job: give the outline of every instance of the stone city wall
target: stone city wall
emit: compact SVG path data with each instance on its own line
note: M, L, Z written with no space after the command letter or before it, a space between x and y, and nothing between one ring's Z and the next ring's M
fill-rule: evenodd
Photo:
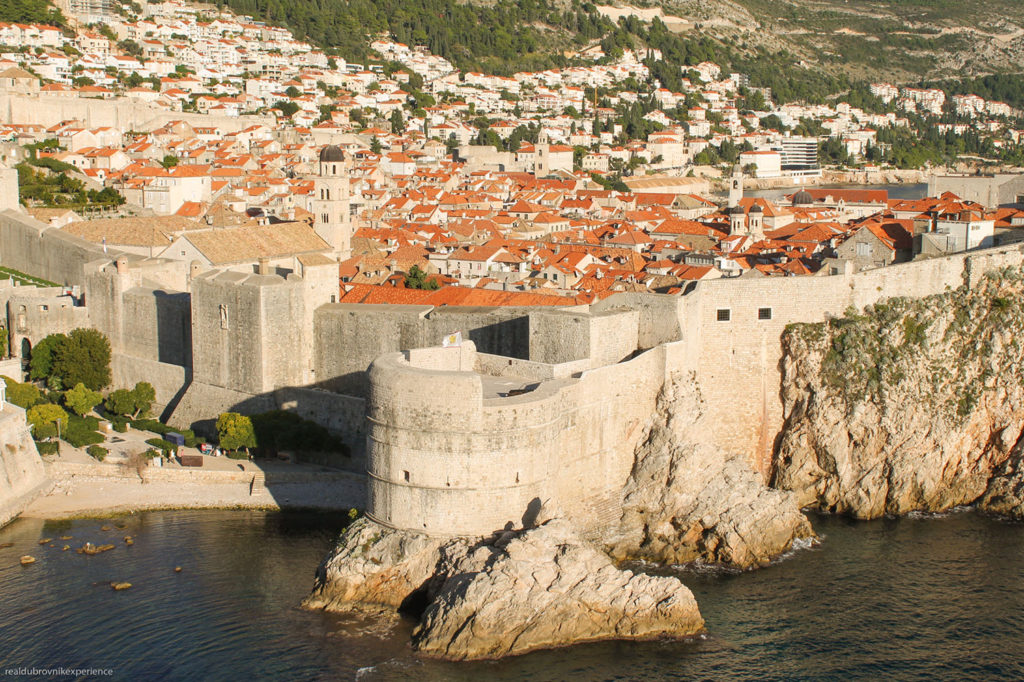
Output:
M0 264L60 284L82 284L85 280L85 265L91 261L107 258L100 246L50 227L24 214L9 210L0 213Z
M994 268L1022 263L1020 245L897 265L847 275L781 278L757 278L700 282L691 294L683 297L682 319L689 363L697 368L697 378L715 427L710 436L715 445L726 450L748 455L753 466L766 475L775 441L784 421L780 393L781 336L787 324L798 322L815 322L841 315L851 306L858 309L893 296L920 297L956 288ZM719 320L719 311L728 311L728 320ZM762 319L761 310L769 311L770 319Z
M371 395L368 407L369 516L386 525L434 534L477 535L521 524L545 502L553 501L584 528L607 521L602 514L624 485L632 466L634 452L664 382L668 363L681 361L679 344L660 346L623 363L585 371L577 378L546 380L527 393L510 397L495 391L488 377L471 370L477 366L475 349L468 343L462 348L435 348L381 356L370 368Z
M340 304L328 304L317 309L315 315L314 367L317 383L333 391L365 395L368 386L366 372L372 362L383 353L440 345L444 337L461 330L464 339L471 340L481 349L493 354L524 359L528 357L530 332L529 321L530 308L485 308L469 307L435 308L431 306Z
M0 122L4 123L53 125L61 121L76 120L89 128L108 126L128 130L148 132L160 127L171 121L184 121L194 126L215 127L226 133L239 131L252 125L274 126L273 118L268 116L228 116L169 111L142 101L132 101L123 99L75 98L44 94L24 95L0 93Z
M26 422L24 410L7 402L0 412L0 526L4 525L18 515L34 499L48 488L49 480L46 475L43 463L33 441Z

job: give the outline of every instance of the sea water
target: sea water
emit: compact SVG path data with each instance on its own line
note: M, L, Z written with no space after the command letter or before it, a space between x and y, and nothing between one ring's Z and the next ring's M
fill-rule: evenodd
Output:
M579 680L1024 679L1024 525L969 512L862 523L823 515L811 519L823 542L755 572L733 572L704 567L660 568L653 572L677 574L694 592L707 623L707 636L679 642L599 643L534 653L497 662L453 663L420 660L409 648L411 622L353 618L304 610L298 606L312 586L314 572L347 521L343 516L262 512L180 511L140 513L115 519L50 522L23 518L0 530L0 543L15 543L0 551L0 669L84 670L84 674L45 679L176 680ZM116 549L90 557L73 551L85 542L114 544ZM132 582L130 590L113 591L110 582ZM28 553L38 561L23 568L17 559ZM37 545L40 538L50 538L54 546Z

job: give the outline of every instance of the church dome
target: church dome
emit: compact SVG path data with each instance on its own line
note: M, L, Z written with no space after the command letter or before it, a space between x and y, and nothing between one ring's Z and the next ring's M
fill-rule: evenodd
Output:
M805 190L802 190L793 195L792 202L794 206L805 205L812 205L814 202L813 196Z
M743 215L745 212L742 207L737 205L732 207L728 209L727 214L730 215Z
M344 162L345 158L344 153L337 145L328 145L323 148L320 153L319 158L320 163Z
M760 205L756 204L755 204L750 208L750 213L763 213L763 209Z

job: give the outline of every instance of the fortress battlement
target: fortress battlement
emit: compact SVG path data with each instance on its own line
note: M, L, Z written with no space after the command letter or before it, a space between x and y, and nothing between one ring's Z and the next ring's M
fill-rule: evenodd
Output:
M821 321L895 296L921 297L975 285L987 271L1024 264L1021 245L1002 246L859 272L802 277L747 277L694 283L678 296L633 292L616 294L591 305L562 308L472 308L338 304L337 265L298 263L284 274L214 270L105 251L13 211L0 212L0 259L6 266L65 285L81 285L81 300L63 307L58 292L40 292L47 301L9 300L7 325L17 354L49 333L79 326L95 326L112 340L114 388L129 387L141 380L152 382L169 423L186 426L209 424L221 412L287 409L324 425L348 443L353 455L336 463L368 474L369 515L386 525L435 534L478 535L521 524L525 515L550 500L583 530L599 526L613 513L667 381L689 380L699 392L706 425L704 445L747 458L752 469L767 476L775 440L785 421L781 396L782 336L788 324ZM458 331L465 340L459 348L437 348L442 339Z

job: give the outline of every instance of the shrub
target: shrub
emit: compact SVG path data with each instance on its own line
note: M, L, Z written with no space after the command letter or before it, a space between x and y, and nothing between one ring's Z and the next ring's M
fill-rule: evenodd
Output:
M177 447L175 444L161 438L152 438L145 441L148 444L160 450L168 456L176 451Z
M34 434L37 439L49 438L58 434L58 428L56 423L59 419L63 427L68 427L68 415L63 409L56 405L45 403L29 408L26 413L26 420L34 427Z
M229 450L234 450L254 448L257 444L252 422L249 417L238 413L229 412L220 414L216 424L218 439L222 448Z
M20 383L4 375L3 379L7 386L6 398L11 403L26 410L38 404L44 400L39 390L35 385L28 383Z
M111 422L113 430L120 433L124 433L128 431L129 426L127 421L122 419L112 419Z
M76 447L83 447L104 442L106 437L97 432L99 421L95 416L82 417L71 414L68 418L66 429L62 434L62 438L70 444Z
M75 447L79 448L104 442L105 438L103 435L93 431L83 430L78 431L70 431L66 434L62 434L62 439Z
M95 444L91 445L86 449L87 453L98 461L102 462L105 458L109 451L105 448Z
M248 456L245 452L241 450L235 451L227 451L226 456L231 459L238 460L247 460Z
M38 442L35 444L40 455L50 455L57 454L59 449L59 443L55 441L51 441L47 442Z
M175 430L157 420L151 419L138 419L131 421L132 425L135 429L148 431L162 435Z

